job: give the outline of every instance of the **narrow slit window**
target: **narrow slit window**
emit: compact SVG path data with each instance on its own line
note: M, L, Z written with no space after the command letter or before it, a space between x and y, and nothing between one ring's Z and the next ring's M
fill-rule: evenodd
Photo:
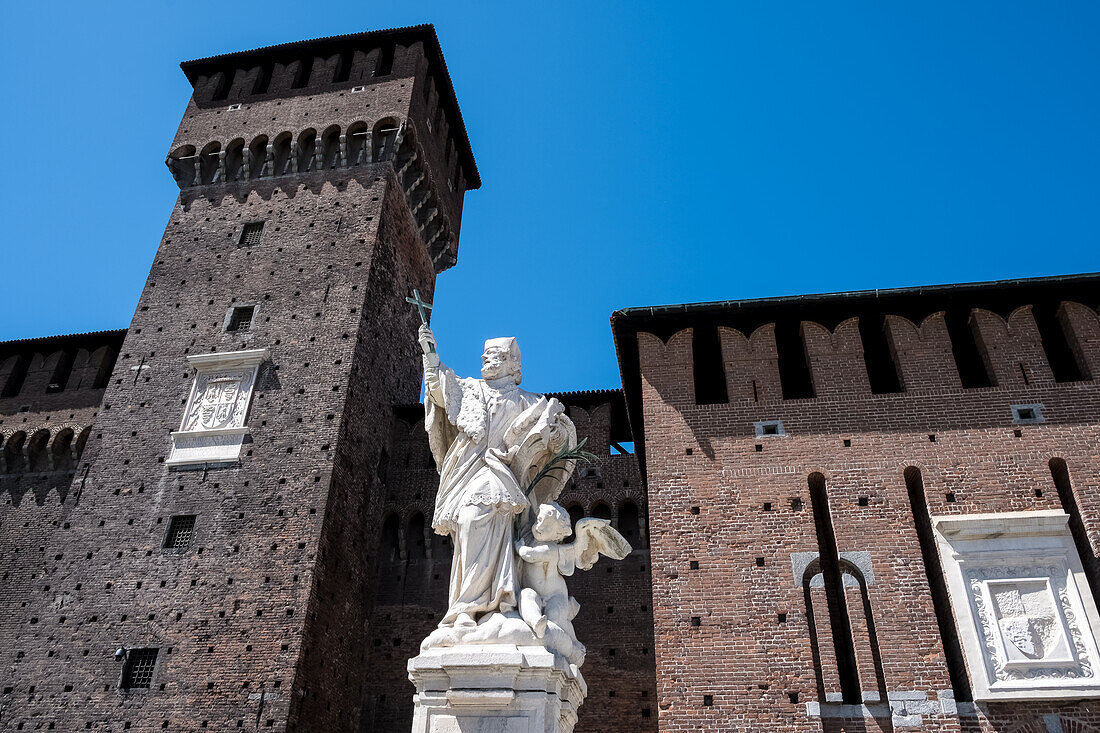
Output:
M129 650L125 658L120 686L123 689L150 689L159 652L159 648L140 648Z
M239 246L244 247L254 247L259 245L261 241L264 226L264 222L252 222L244 225L239 241Z
M172 517L165 537L164 546L166 550L181 552L190 548L194 534L196 515L178 515Z

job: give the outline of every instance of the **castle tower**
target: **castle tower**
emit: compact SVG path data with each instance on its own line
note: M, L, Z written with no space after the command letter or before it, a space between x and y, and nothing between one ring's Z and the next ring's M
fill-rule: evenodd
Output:
M65 511L40 538L43 572L26 574L25 602L11 603L0 654L9 673L0 726L11 729L357 731L365 681L374 554L393 405L417 400L420 383L417 312L403 300L415 289L430 301L437 274L456 263L463 194L481 184L436 34L430 25L281 45L181 64L194 90L166 162L181 189L64 503Z

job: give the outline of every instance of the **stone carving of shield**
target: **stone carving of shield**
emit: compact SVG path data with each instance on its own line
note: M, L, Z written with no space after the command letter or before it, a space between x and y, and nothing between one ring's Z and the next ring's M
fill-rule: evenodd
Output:
M1061 632L1053 597L1044 581L1023 581L1015 583L999 583L991 588L998 618L998 623L1002 638L1013 646L1028 659L1041 660L1050 654L1061 639Z
M201 399L201 405L199 411L199 424L202 429L213 429L231 426L241 393L239 376L231 378L211 379L207 384Z

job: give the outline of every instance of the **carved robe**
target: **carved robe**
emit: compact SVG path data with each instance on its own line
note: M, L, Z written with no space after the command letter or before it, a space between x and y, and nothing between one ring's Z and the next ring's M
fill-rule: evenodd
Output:
M529 507L525 491L536 459L544 459L547 451L575 434L560 402L521 389L510 376L493 380L457 377L453 371L441 364L433 374L426 374L426 428L440 478L432 526L437 533L452 536L454 543L448 610L439 626L451 626L462 612L476 619L478 615L512 610L517 604L517 572L513 541L515 516ZM532 445L542 446L533 452Z

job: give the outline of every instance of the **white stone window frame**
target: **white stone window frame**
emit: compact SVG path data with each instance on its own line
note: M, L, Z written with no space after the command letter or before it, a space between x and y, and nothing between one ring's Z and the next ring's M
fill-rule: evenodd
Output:
M933 517L936 539L951 602L976 701L1085 698L1100 695L1100 653L1096 642L1100 631L1100 619L1068 525L1069 515L1059 510ZM1006 631L996 609L991 588L1004 584L1043 584L1056 612L1054 625L1066 651L1039 659L1012 659L1006 640Z
M244 439L251 432L246 424L260 364L269 359L269 351L264 349L194 355L186 357L196 371L180 422L180 428L170 434L172 445L166 465L173 468L205 466L237 462ZM239 383L236 409L228 425L221 427L187 429L188 418L192 415L196 400L201 397L198 387L209 383L211 377L217 377L219 372L234 376Z
M758 421L754 423L754 432L756 437L761 438L785 437L787 434L784 428L782 420L767 420L763 421ZM767 427L775 427L775 432L767 433Z
M1044 404L1040 403L1033 403L1029 404L1015 404L1011 405L1013 417L1013 424L1040 424L1046 421L1043 415ZM1029 418L1021 417L1020 411L1031 410L1033 417Z

